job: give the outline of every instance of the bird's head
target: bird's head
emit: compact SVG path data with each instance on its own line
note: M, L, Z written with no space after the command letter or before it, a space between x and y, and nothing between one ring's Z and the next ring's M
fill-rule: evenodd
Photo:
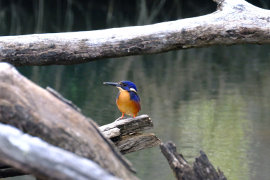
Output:
M103 82L103 84L107 85L116 86L121 92L121 90L125 90L133 92L135 92L136 94L137 90L136 86L133 82L129 81L121 81L119 82Z

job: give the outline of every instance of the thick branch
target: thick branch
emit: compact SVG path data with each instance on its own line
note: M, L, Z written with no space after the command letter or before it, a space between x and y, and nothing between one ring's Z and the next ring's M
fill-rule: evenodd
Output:
M99 126L100 131L108 138L113 138L119 136L121 133L121 136L126 135L131 133L135 134L134 133L140 132L145 130L150 129L153 127L153 123L151 119L150 119L148 115L141 115L134 118L130 118L117 120L109 124L104 125L100 127Z
M124 136L114 142L122 154L125 154L141 150L146 148L150 148L154 146L158 145L162 142L160 140L155 134L151 133L145 133L143 134L137 134Z
M75 153L80 156L88 158L98 163L100 166L116 176L125 179L137 179L131 172L133 170L128 161L124 158L110 141L102 135L97 126L91 119L88 119L65 102L56 97L46 90L39 87L28 80L18 73L15 68L5 63L0 63L0 122L12 125L31 135L40 137L42 139L52 144L64 149Z
M46 179L70 179L87 180L91 179L95 180L100 179L112 180L116 180L119 178L114 177L104 170L94 162L78 156L74 154L48 144L40 139L32 137L23 133L17 129L8 125L4 125L0 123L0 159L4 162L13 166L19 169L32 174L39 178ZM22 175L23 173L11 168L12 169L0 169L0 178L7 177L11 175Z
M215 169L208 159L205 153L201 151L199 156L195 161L192 166L188 164L188 163L184 158L182 154L178 154L176 148L175 144L171 143L173 142L169 142L167 143L163 143L159 146L162 152L168 161L170 166L178 180L199 180L203 179L212 180L226 180L226 178L222 172L218 169L218 171L215 170Z
M15 65L39 65L62 64L73 64L87 62L103 58L127 56L133 55L159 53L177 49L184 49L198 47L204 47L214 45L229 45L247 43L257 43L259 44L270 43L270 11L258 8L242 0L214 0L219 3L217 12L203 16L162 23L150 25L119 28L84 32L45 34L0 37L0 61L10 62Z
M122 154L124 154L136 151L155 146L160 144L160 142L159 138L157 138L155 134L150 133L146 133L142 134L142 131L147 130L153 127L153 123L151 119L150 119L148 115L141 115L134 118L130 118L117 120L112 123L99 127L100 131L106 136L104 137L110 138L118 148Z

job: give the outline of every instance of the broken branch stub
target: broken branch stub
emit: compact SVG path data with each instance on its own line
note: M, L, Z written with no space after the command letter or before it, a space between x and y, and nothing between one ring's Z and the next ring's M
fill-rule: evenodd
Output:
M220 170L216 171L206 155L203 151L200 151L200 155L195 161L192 166L188 164L188 163L184 158L182 154L178 154L175 144L172 142L169 142L165 143L161 143L160 147L161 151L166 158L177 179L180 180L199 180L203 179L212 180L225 180L227 179L224 175Z
M150 119L148 115L141 115L134 118L129 118L117 120L109 124L104 125L100 127L99 128L101 132L106 136L104 137L110 138L118 148L122 154L130 153L136 151L142 150L143 149L152 147L160 144L160 140L155 134L151 133L143 133L143 131L153 128L153 123L151 119Z

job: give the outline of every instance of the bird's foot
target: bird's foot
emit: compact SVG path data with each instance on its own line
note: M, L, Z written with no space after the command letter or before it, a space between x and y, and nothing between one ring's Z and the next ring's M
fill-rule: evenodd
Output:
M121 120L125 118L125 114L123 113L121 114L123 115L114 121L118 121Z

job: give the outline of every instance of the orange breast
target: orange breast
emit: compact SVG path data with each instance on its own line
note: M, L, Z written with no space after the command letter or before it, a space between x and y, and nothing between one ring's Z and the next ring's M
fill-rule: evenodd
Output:
M129 92L125 90L121 90L119 94L119 96L117 100L116 101L118 108L121 112L132 116L137 116L137 115L140 110L140 106L139 102L134 101L130 99L130 97Z

